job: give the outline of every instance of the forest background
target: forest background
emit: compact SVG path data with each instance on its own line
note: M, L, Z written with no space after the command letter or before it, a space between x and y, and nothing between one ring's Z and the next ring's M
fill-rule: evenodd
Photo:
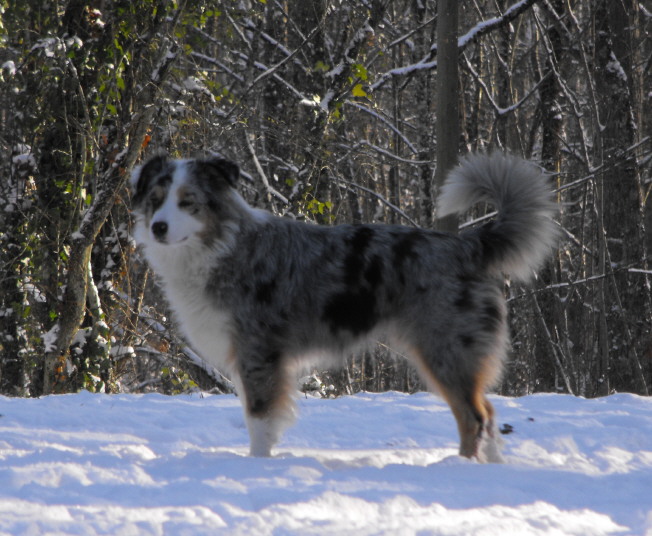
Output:
M455 17L442 24L444 0L249 0L229 1L177 0L0 0L0 395L29 396L78 390L176 393L197 388L228 392L230 382L205 364L179 337L154 279L130 238L128 176L133 166L158 150L178 156L218 153L241 164L243 195L254 205L284 216L329 225L346 222L386 222L431 228L440 225L434 212L438 175L445 168L437 153L448 146L447 158L477 150L503 149L535 161L548 171L560 205L560 248L530 286L506 284L513 348L499 392L513 396L546 390L594 397L624 390L648 395L652 386L652 303L649 262L652 248L652 5L632 0L472 0L456 3ZM414 392L422 387L406 361L382 345L352 357L343 371L317 371L308 387L326 395L392 389ZM443 76L442 31L453 32L453 75ZM491 210L480 206L460 219L461 229L482 222ZM443 102L446 83L454 98Z

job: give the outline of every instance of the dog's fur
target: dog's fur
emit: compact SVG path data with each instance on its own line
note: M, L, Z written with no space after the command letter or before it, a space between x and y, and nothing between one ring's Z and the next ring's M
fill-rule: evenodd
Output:
M238 166L220 158L173 160L158 155L134 171L132 179L135 236L152 268L159 275L169 301L190 343L208 362L231 374L242 401L254 456L269 456L284 427L293 419L292 395L295 369L316 357L338 361L381 334L416 365L424 381L447 400L457 421L461 440L460 454L487 462L501 459L495 435L494 410L484 393L498 380L509 344L502 274L507 273L518 279L527 279L553 246L556 232L551 217L556 210L544 175L529 162L496 153L469 156L450 174L438 201L438 215L461 211L482 200L491 202L499 209L497 219L460 236L401 226L379 225L318 226L281 218L249 206L237 191Z

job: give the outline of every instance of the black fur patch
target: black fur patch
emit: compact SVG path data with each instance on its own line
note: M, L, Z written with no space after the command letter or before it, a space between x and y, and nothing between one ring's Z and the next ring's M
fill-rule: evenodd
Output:
M333 331L346 330L357 336L367 332L375 326L378 320L376 309L376 298L374 293L369 290L359 289L352 293L341 293L336 295L326 304L323 316L323 319L328 322Z
M514 243L513 236L502 231L496 221L492 221L487 223L477 230L482 250L482 258L485 267L491 264L495 261L506 257L510 251L519 250L518 245Z
M167 160L165 156L155 156L145 163L140 170L137 181L134 187L132 198L132 204L136 206L140 205L144 200L148 191L151 189L153 179L163 171ZM168 183L172 180L168 175Z
M257 301L263 304L268 304L272 302L273 296L275 292L277 285L276 281L272 280L265 282L261 282L257 284L255 292L255 297Z
M274 375L270 373L277 369L278 364L281 360L282 356L278 350L271 350L264 354L260 353L261 361L257 364L249 364L242 372L243 378L249 378L255 381L262 381L267 382L264 389L257 393L247 392L248 411L254 416L263 417L270 411L273 397L268 394L275 389L275 382Z
M405 267L411 263L419 257L417 250L417 246L423 243L424 237L420 231L416 230L412 230L405 233L393 233L394 241L391 246L391 251L392 257L391 262L397 271L400 285L405 286L407 282L404 272Z
M352 237L346 241L350 246L353 249L363 253L365 249L369 246L373 237L374 233L373 229L369 227L364 225L360 225L355 228L355 231Z
M378 255L374 255L369 258L367 254L373 241L374 231L369 227L360 225L346 241L348 249L344 262L343 291L334 295L325 305L322 317L330 326L334 332L346 330L357 336L367 332L375 326L379 318L377 307L377 295L383 279L383 259Z
M464 334L465 335L460 335L460 341L465 348L468 348L472 346L475 342L475 338L472 336Z
M408 260L413 259L418 256L416 249L417 245L422 243L424 239L420 231L415 230L407 233L397 233L395 236L395 241L392 245L392 252L395 264L399 266Z
M249 401L249 413L254 416L261 417L265 416L269 412L270 408L271 400L267 397L256 397Z
M365 268L363 275L365 283L368 284L371 289L374 289L378 287L382 284L383 274L383 263L382 258L376 255L370 259Z
M454 304L460 311L468 311L474 308L474 304L471 290L467 284L463 284L459 295Z
M197 175L202 175L209 179L208 183L216 181L225 181L230 187L236 187L239 176L239 167L234 163L221 158L210 158L212 159L197 160L195 163Z
M371 242L373 235L373 230L365 226L361 226L356 229L354 233L346 242L348 250L344 263L345 279L347 286L357 286L360 282L360 278L365 266L365 252Z

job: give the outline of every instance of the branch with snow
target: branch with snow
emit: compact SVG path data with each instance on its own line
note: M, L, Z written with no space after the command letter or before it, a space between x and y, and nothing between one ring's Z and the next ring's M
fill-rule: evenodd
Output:
M480 22L458 39L458 47L462 52L466 46L480 37L498 28L508 24L522 13L531 7L537 0L521 0L511 6L500 16L489 19L490 20Z
M458 38L458 50L461 54L467 46L481 37L494 30L508 24L522 13L531 7L537 0L520 0L508 8L502 15L480 22L468 31L462 36ZM436 68L437 64L436 56L437 54L437 46L433 43L428 54L416 63L392 69L380 75L378 79L369 87L374 91L380 88L391 79L395 77L410 75L419 70L427 70Z
M368 39L369 35L374 35L374 28L382 22L382 18L386 7L380 3L373 3L370 7L370 14L364 22L355 32L345 48L340 60L330 71L325 74L325 77L332 80L332 84L320 100L320 106L323 110L328 111L330 107L330 103L338 98L337 93L341 92L349 78L350 70L350 66L354 64L360 49L364 42Z

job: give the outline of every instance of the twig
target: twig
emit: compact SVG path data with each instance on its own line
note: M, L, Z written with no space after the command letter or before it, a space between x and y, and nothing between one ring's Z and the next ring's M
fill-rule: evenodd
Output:
M374 191L366 187L362 186L358 184L338 177L334 177L334 180L343 184L348 187L352 187L361 190L378 199L379 201L387 206L398 214L408 222L415 227L417 228L421 227L403 211L401 209L390 202L381 195Z
M290 204L289 203L288 199L270 185L269 181L257 157L255 150L248 135L245 131L244 137L255 167L262 181L265 188L269 195L272 195L286 205Z

